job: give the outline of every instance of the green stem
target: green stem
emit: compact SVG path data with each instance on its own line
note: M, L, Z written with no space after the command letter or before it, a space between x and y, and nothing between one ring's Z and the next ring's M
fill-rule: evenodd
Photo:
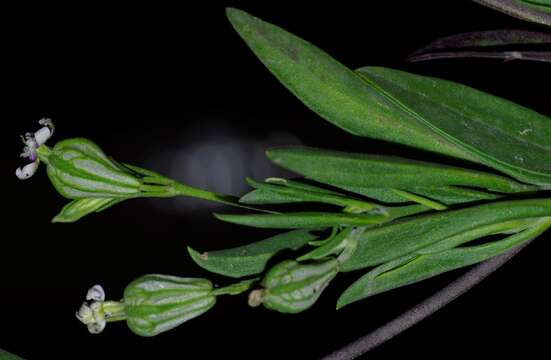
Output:
M117 321L126 320L125 306L124 302L120 301L105 301L102 305L102 309L105 315L105 320L108 322L113 322Z
M172 185L174 192L171 196L184 196L197 198L201 199L220 203L237 207L245 209L269 213L278 213L276 212L252 207L241 204L238 197L227 195L217 193L201 189L195 188L175 181Z

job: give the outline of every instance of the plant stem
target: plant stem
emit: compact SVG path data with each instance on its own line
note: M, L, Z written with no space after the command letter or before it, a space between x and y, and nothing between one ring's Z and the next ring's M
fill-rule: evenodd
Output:
M252 207L244 205L239 202L239 198L234 196L221 194L214 192L193 187L174 181L172 187L174 191L173 196L184 196L197 198L210 201L224 204L246 209L270 213L275 213L277 212Z

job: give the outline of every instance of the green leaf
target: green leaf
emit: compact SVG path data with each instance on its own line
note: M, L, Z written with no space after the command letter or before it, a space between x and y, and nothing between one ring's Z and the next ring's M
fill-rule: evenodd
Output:
M11 353L9 353L1 349L0 350L0 360L22 360L22 358Z
M531 199L529 200L521 200L501 201L455 210L451 210L416 216L366 230L359 239L356 251L341 267L341 271L350 271L381 264L404 256L428 247L446 239L456 236L464 236L463 241L475 239L485 235L475 230L494 231L491 227L484 229L479 229L495 224L504 223L514 220L519 220L540 217L551 216L551 199Z
M310 241L318 238L307 230L296 230L281 234L250 244L230 249L206 252L201 254L188 246L188 250L195 263L207 270L215 273L235 278L243 277L261 273L270 259L277 253L285 249L296 250L304 246Z
M468 152L469 156L463 159L471 159L501 171L519 180L538 185L551 185L551 165L548 160L551 156L551 119L519 105L463 85L444 80L416 75L396 70L373 67L366 67L357 70L367 83L379 89L400 108L411 115L412 120L424 123L434 132ZM432 150L425 146L420 147L428 150ZM436 151L442 153L446 151Z
M360 214L332 213L326 212L294 212L296 213L273 214L249 214L241 215L213 214L220 220L232 223L254 227L262 228L285 229L298 229L300 228L317 229L329 227L337 225L354 225L361 226L378 224L393 220L390 216L378 212L374 213Z
M267 152L268 158L277 164L289 170L299 173L307 178L338 187L357 188L391 188L406 190L413 186L418 187L437 187L454 185L476 187L507 193L532 190L533 187L518 183L505 177L477 171L433 163L417 161L393 156L373 155L340 152L303 147L270 148Z
M452 204L463 203L474 201L498 199L500 195L472 189L453 186L425 187L412 186L407 188L408 191L434 199L448 205ZM402 203L410 201L399 195L391 189L385 188L358 187L348 186L337 186L344 190L352 192L386 203Z
M213 214L220 220L242 225L263 228L280 228L284 229L303 228L317 229L341 225L368 226L376 225L392 221L399 218L425 212L432 209L423 205L407 205L409 206L391 207L381 207L374 210L359 214L351 213L311 212L280 213L274 214L247 214L241 215Z
M535 238L551 227L551 218L547 217L540 220L532 227L510 236L504 239L477 246L455 248L440 252L423 255L409 255L376 268L367 273L345 290L337 302L337 309L351 303L379 293L423 280L451 270L474 264L504 253L511 249Z
M329 256L330 255L337 255L343 250L346 245L347 240L350 235L354 233L354 227L347 227L337 234L326 240L324 243L305 254L297 258L296 261L303 262L309 260L319 260Z
M248 45L264 64L282 83L306 105L327 120L353 134L390 141L488 165L523 181L539 185L551 185L551 163L545 160L551 158L551 121L546 117L513 103L465 86L447 81L414 75L395 70L378 68L361 68L356 74L313 45L275 26L236 9L228 9L227 14L233 26Z
M434 199L448 205L473 201L490 200L494 200L503 196L501 195L473 189L454 186L430 187L419 187L415 186L415 187L408 188L408 191Z
M65 223L74 222L87 215L94 212L99 212L108 208L124 200L125 199L97 198L86 198L72 201L63 207L60 213L53 218L51 222L61 222Z
M247 183L256 190L243 196L239 201L248 204L267 204L297 202L314 202L325 203L343 207L349 207L366 211L376 209L378 205L357 199L353 199L337 193L331 192L326 192L318 191L316 187L310 186L294 186L298 183L288 181L276 183L272 181L268 183L261 183L247 178Z
M326 120L353 134L395 142L463 158L472 158L469 153L434 132L424 123L412 120L411 115L404 111L376 88L368 84L352 71L315 46L281 29L237 9L227 8L227 15L234 28L264 65L296 96L307 106Z

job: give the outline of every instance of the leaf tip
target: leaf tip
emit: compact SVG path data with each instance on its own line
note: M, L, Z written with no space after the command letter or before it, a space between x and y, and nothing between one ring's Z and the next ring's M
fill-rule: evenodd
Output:
M208 252L200 253L189 246L187 248L188 253L195 262L199 264L200 263L208 260Z
M226 7L225 11L226 15L226 16L229 20L234 26L244 21L246 17L251 17L249 14L242 10L236 8L230 7Z
M341 294L341 296L337 301L336 306L336 310L339 310L346 306L350 304L349 300L348 302Z

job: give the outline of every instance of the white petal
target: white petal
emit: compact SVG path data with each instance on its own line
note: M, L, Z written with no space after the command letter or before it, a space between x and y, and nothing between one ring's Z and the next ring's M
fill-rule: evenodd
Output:
M51 129L52 134L53 134L55 127L52 120L49 118L43 118L39 120L39 124L45 126L46 126Z
M93 323L87 324L87 327L90 333L95 334L101 333L104 329L106 325L106 321L104 320Z
M25 180L31 177L36 171L40 162L36 161L35 162L28 164L21 168L21 167L16 170L16 176L21 180Z
M82 323L86 324L95 323L95 320L91 309L85 301L80 308L76 313L76 316Z
M99 285L95 285L89 289L86 296L86 300L103 301L105 300L105 293L103 288Z
M51 136L52 132L49 127L45 126L40 129L34 133L34 139L36 142L38 146L40 146L46 142Z

